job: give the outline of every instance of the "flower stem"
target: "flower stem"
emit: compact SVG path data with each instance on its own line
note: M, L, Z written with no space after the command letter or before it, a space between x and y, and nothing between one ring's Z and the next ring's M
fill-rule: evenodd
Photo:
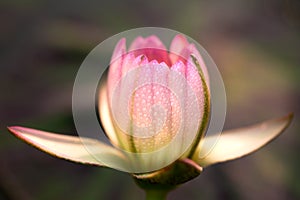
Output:
M171 190L157 189L148 189L150 190L145 190L146 194L146 200L165 200L168 194L168 192Z

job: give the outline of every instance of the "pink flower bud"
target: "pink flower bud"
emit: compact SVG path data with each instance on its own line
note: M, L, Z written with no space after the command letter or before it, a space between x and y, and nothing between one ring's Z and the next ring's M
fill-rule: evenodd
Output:
M199 131L202 123L207 123L207 120L203 120L204 116L208 117L208 110L209 104L208 89L206 83L208 76L206 68L200 54L197 50L194 45L189 43L185 37L181 35L177 35L173 40L169 52L157 36L150 36L146 38L138 37L132 42L128 51L126 49L126 39L121 39L116 46L112 57L108 75L106 92L107 104L109 111L104 114L100 107L100 119L106 123L102 123L107 135L111 140L114 145L131 152L144 153L155 151L168 145L177 136L177 142L172 146L180 150L181 154L190 147L194 140L199 140L204 131ZM101 100L100 105L103 101L102 95Z

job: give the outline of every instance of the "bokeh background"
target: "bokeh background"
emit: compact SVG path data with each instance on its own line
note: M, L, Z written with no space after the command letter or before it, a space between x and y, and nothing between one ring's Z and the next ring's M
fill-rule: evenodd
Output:
M190 36L204 46L215 61L223 77L227 93L228 107L225 129L234 128L255 123L267 119L281 116L291 112L295 112L295 117L291 125L285 133L263 149L245 158L207 168L198 178L184 185L169 195L170 199L241 199L245 200L260 199L300 199L300 161L299 157L300 145L299 124L300 104L300 2L296 0L253 0L197 1L193 0L183 1L143 1L125 0L93 1L65 0L60 1L44 0L39 1L29 0L19 0L5 1L1 0L0 5L0 166L0 199L24 200L33 199L49 200L58 199L94 200L99 199L143 199L144 193L134 183L129 175L112 170L76 164L54 158L33 148L12 136L5 128L9 125L22 125L55 132L76 134L72 118L71 101L73 82L81 63L87 54L99 43L112 35L128 29L146 26L156 26L174 29Z

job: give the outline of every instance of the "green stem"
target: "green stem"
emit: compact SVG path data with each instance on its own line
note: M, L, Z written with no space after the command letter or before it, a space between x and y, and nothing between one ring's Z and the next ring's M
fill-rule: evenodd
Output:
M171 190L157 189L148 189L150 190L145 190L146 194L146 200L165 200L168 194L168 192Z

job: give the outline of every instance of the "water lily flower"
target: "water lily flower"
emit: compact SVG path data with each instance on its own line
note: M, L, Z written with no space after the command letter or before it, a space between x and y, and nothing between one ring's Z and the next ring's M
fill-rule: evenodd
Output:
M203 169L213 164L223 162L242 157L257 150L272 140L285 130L291 121L292 114L276 119L269 120L255 125L233 130L225 131L221 134L204 136L209 123L210 111L210 96L209 75L205 64L195 45L191 43L182 35L178 35L172 40L169 51L157 36L137 37L131 44L127 51L126 46L126 39L121 39L117 44L113 53L107 77L103 80L99 90L99 115L104 132L111 142L112 146L95 139L58 134L17 126L8 127L9 131L22 140L41 150L54 156L75 162L106 167L111 167L110 160L120 163L121 167L116 169L131 172L137 183L147 191L148 195L158 199L165 197L166 193L157 191L167 191L178 185L194 178L200 174ZM98 159L93 155L94 151L101 155L104 159ZM213 143L213 147L204 144ZM93 153L87 150L92 147Z

